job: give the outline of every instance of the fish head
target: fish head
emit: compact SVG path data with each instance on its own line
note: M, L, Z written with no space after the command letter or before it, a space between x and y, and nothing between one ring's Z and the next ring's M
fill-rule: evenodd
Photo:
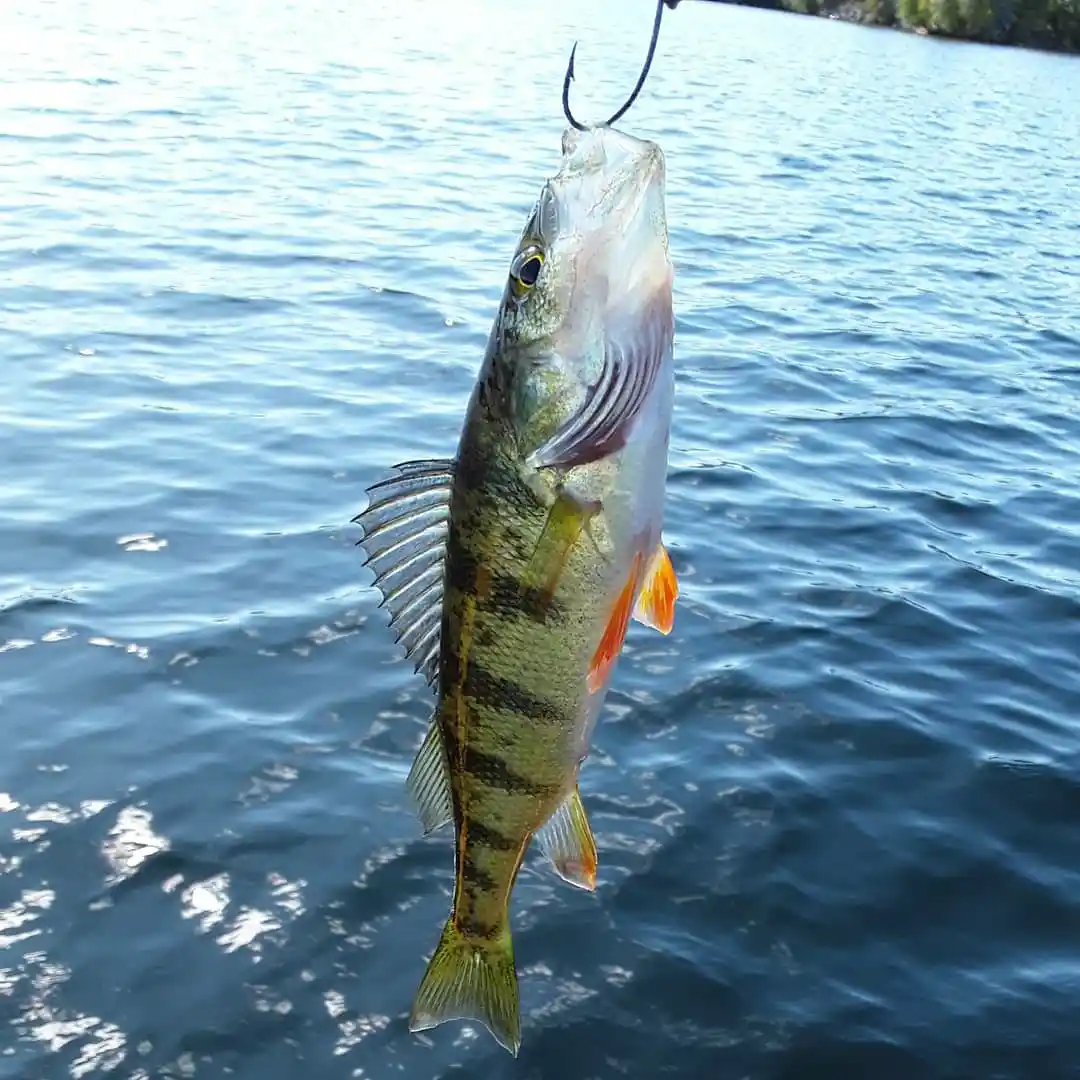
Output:
M575 374L584 385L595 379L607 337L626 332L627 319L657 318L670 321L673 271L669 256L665 196L665 158L658 144L603 126L581 131L571 128L563 134L561 167L545 184L523 231L511 264L498 322L501 340L534 355L552 358L566 375Z

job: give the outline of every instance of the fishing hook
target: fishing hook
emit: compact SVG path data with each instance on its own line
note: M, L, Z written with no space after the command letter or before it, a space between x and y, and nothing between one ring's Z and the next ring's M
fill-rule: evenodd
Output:
M656 48L665 4L674 10L679 0L658 0L651 39L647 56L635 87L626 101L602 126L611 126L624 115L634 102L643 86L649 72ZM571 52L563 84L562 101L565 116L570 124L579 131L586 131L586 125L582 124L573 116L569 102L570 86L575 77L574 65L577 43L575 42Z

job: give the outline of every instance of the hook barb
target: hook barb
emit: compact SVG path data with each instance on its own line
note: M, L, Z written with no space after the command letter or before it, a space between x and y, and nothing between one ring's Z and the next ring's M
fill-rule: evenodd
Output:
M669 5L673 10L679 0L657 0L657 5L649 48L644 64L634 88L626 101L602 126L610 126L620 119L632 105L641 91L650 69L656 49L664 8ZM575 118L570 107L569 98L570 86L575 77L575 59L577 44L576 41L571 52L563 84L562 101L564 113L568 122L577 130L585 131L587 127Z

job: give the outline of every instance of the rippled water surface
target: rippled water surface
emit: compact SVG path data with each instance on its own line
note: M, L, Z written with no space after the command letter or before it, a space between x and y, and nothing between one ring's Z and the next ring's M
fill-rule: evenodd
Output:
M646 0L514 4L491 0L145 4L8 0L0 8L0 492L0 1078L95 1077L634 1078L1051 1080L1080 1075L1080 648L1080 63L1051 55L959 45L828 22L689 2L667 17L655 72L626 126L666 148L678 318L678 389L666 528L683 593L669 639L634 625L582 782L602 855L596 896L561 887L531 856L513 900L525 1040L517 1062L468 1024L410 1036L406 1012L450 902L450 837L423 838L402 786L430 709L427 691L398 656L355 544L364 488L395 460L450 454L522 220L559 157L559 87L568 46L580 36L578 110L606 115L632 84L652 13Z

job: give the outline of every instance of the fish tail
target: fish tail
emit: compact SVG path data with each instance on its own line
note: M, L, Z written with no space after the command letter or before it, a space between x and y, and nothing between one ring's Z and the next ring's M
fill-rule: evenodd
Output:
M410 1018L410 1030L414 1032L429 1029L453 1019L481 1021L500 1044L516 1057L520 1044L519 995L511 935L508 927L501 928L492 938L467 937L451 915L418 989Z

